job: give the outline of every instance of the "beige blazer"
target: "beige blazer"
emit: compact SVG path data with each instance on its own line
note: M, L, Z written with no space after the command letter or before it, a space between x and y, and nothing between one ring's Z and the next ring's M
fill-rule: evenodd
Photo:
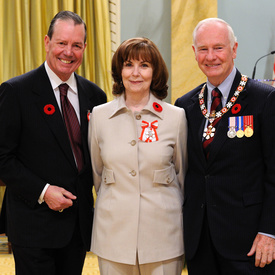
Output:
M120 96L113 101L94 108L89 123L89 144L93 167L94 183L97 194L93 227L91 250L100 257L113 261L128 264L135 264L137 253L140 264L156 262L174 258L184 253L183 238L183 219L182 212L184 179L186 168L186 154L187 124L184 110L159 100L151 94L148 103L141 112L133 112L126 107L124 96ZM146 126L154 121L152 131ZM153 142L146 142L148 137Z

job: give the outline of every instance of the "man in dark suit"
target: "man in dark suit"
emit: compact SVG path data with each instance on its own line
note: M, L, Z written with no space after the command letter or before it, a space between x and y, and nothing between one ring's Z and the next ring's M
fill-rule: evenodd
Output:
M175 105L185 109L188 122L188 144L189 166L185 181L184 218L185 250L189 275L219 275L232 274L236 275L275 274L275 266L273 261L275 257L275 154L275 89L241 75L234 65L238 45L232 29L225 21L215 18L200 21L193 33L193 48L198 65L207 78L207 83L199 86L177 100Z
M0 178L6 185L5 203L6 225L6 232L12 245L17 275L55 274L74 275L81 274L86 252L90 247L91 232L93 215L92 172L87 142L87 128L88 122L87 115L95 106L106 102L106 94L93 83L74 73L81 63L86 45L86 25L77 14L63 10L53 18L48 33L45 37L46 62L38 68L23 75L13 78L0 86ZM65 83L68 85L65 94L61 94L61 85ZM74 120L73 131L69 124ZM77 133L77 138L70 135L70 130L73 135Z

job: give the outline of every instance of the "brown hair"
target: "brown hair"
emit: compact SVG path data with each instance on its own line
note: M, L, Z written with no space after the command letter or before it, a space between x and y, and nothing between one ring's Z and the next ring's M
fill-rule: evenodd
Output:
M84 43L86 43L86 38L87 34L86 25L85 23L79 15L73 12L69 11L61 11L55 15L50 24L47 34L51 41L51 39L54 31L54 27L57 20L62 20L64 21L69 20L73 20L75 25L79 25L83 24L84 26L85 32Z
M164 61L156 45L150 40L146 38L137 37L137 38L128 39L121 44L116 51L112 59L112 76L114 81L112 95L118 95L122 94L125 90L124 86L123 86L121 73L123 68L124 62L132 59L137 60L143 59L141 60L148 62L152 65L153 71L153 75L151 84L150 88L152 93L159 99L163 99L167 96L168 92L167 93L168 87L167 82L169 77L168 70Z

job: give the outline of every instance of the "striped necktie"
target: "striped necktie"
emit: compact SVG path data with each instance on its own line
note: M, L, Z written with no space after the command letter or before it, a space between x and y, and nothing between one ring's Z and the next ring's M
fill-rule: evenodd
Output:
M212 92L212 102L210 112L210 114L214 114L222 109L221 97L221 93L219 89L217 88L215 88ZM210 146L214 138L214 136L208 139L204 139L203 142L203 147L205 155L207 159L209 158ZM212 122L212 125L208 120L208 126L211 124L213 128L218 123L221 118L221 117L217 118Z
M74 155L77 165L79 171L81 171L84 165L82 150L82 146L81 135L80 125L74 109L67 96L67 94L69 86L65 83L60 85L59 86L61 104L64 121L66 126L69 138Z

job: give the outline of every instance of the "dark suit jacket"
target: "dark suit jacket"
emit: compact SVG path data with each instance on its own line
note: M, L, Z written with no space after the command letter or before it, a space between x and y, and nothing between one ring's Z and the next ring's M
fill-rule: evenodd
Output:
M263 232L275 235L275 129L275 97L274 88L256 81L249 79L243 91L235 103L241 105L241 110L236 114L232 114L231 110L224 114L217 126L215 137L211 145L209 160L205 158L202 147L202 134L205 123L205 119L200 110L198 95L201 89L201 85L177 100L175 105L185 109L188 122L188 144L189 166L185 181L184 220L184 226L186 258L191 260L197 249L204 217L207 217L212 239L217 250L226 258L238 260L245 259L258 232ZM228 138L227 134L228 128L228 118L234 116L244 116L253 114L254 132L253 137L233 138ZM240 81L241 75L238 70L229 95L230 100Z
M106 94L93 83L76 74L79 97L82 141L85 163L83 170L79 173L76 166L63 119L58 106L47 74L44 65L40 67L23 75L14 78L2 84L0 90L0 177L6 185L6 214L7 218L6 231L10 242L20 245L30 247L58 248L66 245L71 238L75 224L79 221L81 233L86 249L89 249L91 236L93 212L93 202L92 189L93 185L92 172L87 142L87 111L92 109L96 105L106 102ZM62 187L76 195L77 199L72 207L65 209L62 213L49 209L46 203L39 204L38 199L46 183ZM48 104L53 105L56 111L52 114L46 114L43 107Z

